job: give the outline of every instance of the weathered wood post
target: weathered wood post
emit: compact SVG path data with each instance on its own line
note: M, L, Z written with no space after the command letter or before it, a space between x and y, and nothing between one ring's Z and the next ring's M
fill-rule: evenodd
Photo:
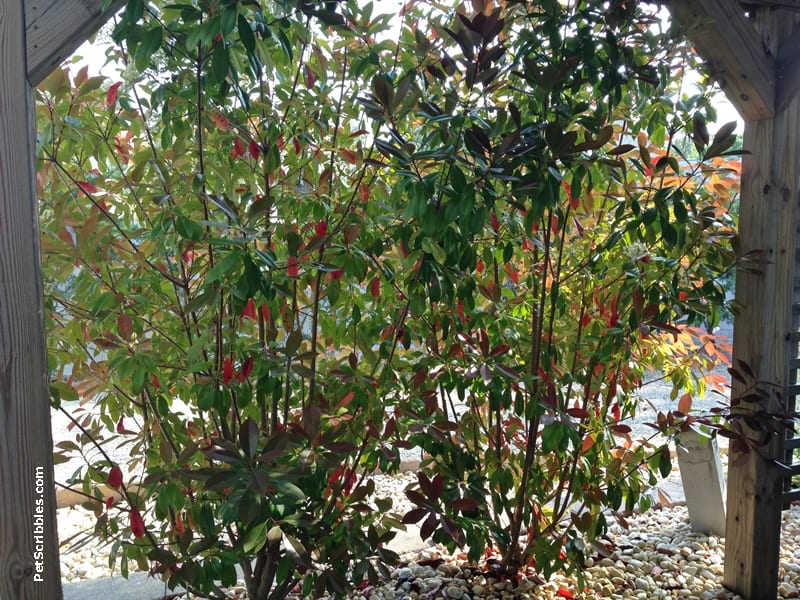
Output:
M0 99L0 600L31 599L56 600L62 597L56 527L51 435L43 323L43 306L35 177L35 118L33 90L28 81L24 9L23 0L6 0L0 4Z
M778 399L787 397L789 348L792 325L792 302L796 263L795 255L800 173L800 101L795 90L786 90L780 77L776 77L776 111L773 118L745 122L744 147L751 153L743 157L739 237L742 257L753 251L754 261L744 261L737 271L736 298L740 306L734 325L734 360L746 363L753 371L755 380L771 384L770 394L756 405L741 403L736 408L745 411L763 410L779 415L783 409ZM743 429L751 439L763 439L767 444L760 452L746 451L736 442L731 443L729 453L726 550L724 584L749 600L774 599L777 594L784 475L774 461L783 459L782 432L768 436L744 425ZM776 69L780 66L782 54L796 27L798 12L779 9L756 11L752 18L768 56L776 57ZM743 382L733 379L732 399L743 396L753 381Z
M800 168L800 103L798 96L797 60L800 56L800 35L798 29L800 2L748 1L748 15L736 0L671 0L670 6L728 97L745 119L744 148L750 152L743 160L739 234L736 296L737 308L734 325L734 364L745 363L754 374L745 381L732 380L732 396L737 411L755 416L759 411L779 414L782 409L778 397L786 398L794 280ZM767 435L740 422L746 436L766 442L759 452L747 450L747 444L730 443L729 456L724 585L749 600L775 599L777 590L783 491L783 474L773 459L783 460L781 434ZM757 402L736 402L757 381L772 392Z
M0 11L0 600L59 600L62 596L56 523L51 434L44 333L42 285L35 178L35 117L33 87L103 23L102 0L1 0ZM125 0L115 0L113 7L119 7Z

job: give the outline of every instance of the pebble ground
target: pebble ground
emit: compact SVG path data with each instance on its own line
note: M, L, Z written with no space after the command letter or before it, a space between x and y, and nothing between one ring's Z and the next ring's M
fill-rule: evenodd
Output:
M722 587L725 539L692 532L684 505L650 510L627 518L627 528L615 521L610 527L608 539L611 551L608 556L594 555L587 559L584 585L580 589L576 578L557 575L544 584L533 572L517 581L506 581L495 577L484 567L466 564L464 555L449 555L440 548L420 541L418 552L403 554L403 564L393 570L388 580L358 590L349 596L353 600L419 600L437 598L448 600L508 600L576 598L587 599L599 598L640 600L676 598L706 600L739 599ZM87 536L94 526L94 514L79 507L58 509L61 550L61 574L63 583L106 577L111 573L108 564L108 547ZM800 506L794 506L783 513L778 598L800 598ZM396 478L379 477L376 493L402 498L402 490L413 477L410 473ZM241 589L233 589L231 597L246 600L247 596Z

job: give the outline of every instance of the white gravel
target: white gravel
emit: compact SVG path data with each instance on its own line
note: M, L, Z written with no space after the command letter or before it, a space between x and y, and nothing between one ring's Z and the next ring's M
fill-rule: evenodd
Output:
M679 598L707 600L740 598L722 588L724 553L724 538L692 532L688 522L688 513L684 505L651 510L627 518L628 529L615 522L610 527L608 539L609 555L604 557L596 554L588 559L585 571L585 588L579 591L576 579L557 575L549 582L542 584L532 572L515 583L491 577L485 569L464 564L464 555L449 556L441 548L420 543L420 551L402 556L404 563L393 570L390 580L358 590L350 597L357 600L409 600L442 598L446 600L596 598L626 599ZM59 509L58 515L61 549L62 581L68 582L109 576L108 549L93 539L80 546L94 527L94 514L79 507ZM800 598L800 505L784 512L779 578L779 598ZM379 478L376 492L398 499L403 498L402 489L414 476L407 474L398 478Z

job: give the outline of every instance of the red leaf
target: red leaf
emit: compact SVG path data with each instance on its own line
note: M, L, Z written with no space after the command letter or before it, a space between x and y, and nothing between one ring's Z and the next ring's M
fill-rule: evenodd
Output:
M343 277L344 273L344 269L338 269L335 271L331 272L331 279L335 281L339 280Z
M691 410L692 406L692 396L687 393L680 397L678 404L678 411L687 416Z
M108 476L108 484L113 488L118 490L121 486L123 481L123 475L121 470L119 466L115 465L111 467Z
M125 432L125 428L123 419L125 418L121 416L118 421L117 425L116 426L116 431L121 434Z
M256 309L254 301L252 298L250 298L243 309L240 314L241 318L249 318L255 321L257 317L256 314Z
M131 531L135 538L140 538L144 536L145 532L144 524L143 519L139 510L135 507L132 507L130 514L130 525Z
M207 112L209 117L217 128L222 131L225 132L229 131L231 127L229 122L227 118L218 111L214 111L212 112Z
M373 298L379 298L381 294L381 281L379 276L377 276L370 282L370 292Z
M511 280L515 284L519 284L519 271L515 268L508 262L505 266L506 272Z
M438 524L438 520L435 513L430 513L428 517L423 524L420 529L420 535L421 539L425 540L429 538L433 534L436 529Z
M365 183L360 183L359 188L360 198L363 203L365 203L369 200L370 192L369 186Z
M60 239L66 243L71 246L75 246L75 240L72 234L68 229L64 228L64 229L60 230L58 234L59 239Z
M271 314L269 308L266 304L262 304L260 307L261 316L265 322L269 322L271 317Z
M118 91L123 82L121 81L112 85L108 90L106 96L106 103L107 107L111 107L116 104L117 99L118 95Z
M238 137L236 137L234 143L234 148L230 154L232 158L237 158L245 156L245 151L244 146L242 140Z
M568 181L561 181L561 187L563 187L567 195L567 200L569 200L570 207L574 210L580 206L581 198L574 198L572 195L572 187Z
M499 221L496 213L493 209L490 214L491 224L492 229L496 234L499 230Z
M357 164L357 155L353 152L344 148L340 148L340 154L351 164Z
M175 533L182 536L185 531L185 527L180 513L177 513L175 518L174 529Z
M113 504L114 504L115 500L114 496L110 496L106 498L105 503L106 509L110 509Z
M260 153L260 149L258 144L255 140L251 139L249 143L249 152L251 157L256 161L259 157Z
M352 244L358 237L360 232L360 225L356 223L351 225L345 229L344 233L345 243L348 245Z
M254 360L251 356L243 360L240 375L242 379L248 378L252 372L254 367Z
M126 340L130 340L132 336L133 330L133 325L132 320L130 316L126 314L120 314L117 319L118 330L121 337Z
M232 379L234 375L233 365L230 358L225 358L223 365L223 381L226 386Z
M461 499L456 500L450 503L450 507L455 510L460 511L471 511L477 509L479 503L473 498L466 497Z
M464 311L464 304L462 300L458 300L456 308L457 308L457 313L459 317L462 321L466 323L468 319Z
M342 408L346 407L351 403L355 396L355 392L351 390L346 394L342 398L337 405L337 408Z
M305 66L305 81L307 89L311 89L314 85L317 79L316 76L310 66L307 63Z
M96 186L89 182L85 181L78 181L77 183L82 192L83 192L87 195L91 195L95 194L100 190Z
M156 389L160 389L161 386L159 377L157 375L153 375L152 378L152 386Z
M290 277L299 277L299 268L297 262L297 256L289 256L287 266L287 272Z
M405 524L411 524L416 523L424 517L428 512L426 509L418 508L410 511L403 517L402 522Z
M314 227L315 229L315 235L318 237L323 237L327 235L327 220L321 220L316 222Z
M575 408L570 408L566 410L567 414L574 418L579 419L585 419L590 415L586 409L578 407L573 407Z

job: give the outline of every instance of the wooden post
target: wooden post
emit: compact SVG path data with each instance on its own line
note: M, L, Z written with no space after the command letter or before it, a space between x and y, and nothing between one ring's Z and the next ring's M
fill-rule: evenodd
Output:
M56 524L50 416L44 341L43 307L35 178L35 117L33 91L27 79L24 0L4 0L0 5L0 160L0 600L56 600L62 598Z
M782 412L777 393L786 398L793 287L796 265L795 252L800 170L800 102L795 93L773 117L745 123L744 148L751 153L743 158L741 203L739 232L740 256L754 258L741 263L737 272L736 299L739 307L734 324L734 367L741 360L752 369L755 381L765 382L772 393L757 404L736 402L749 385L733 379L732 397L736 410ZM767 439L760 452L746 451L746 446L732 441L729 452L728 486L724 585L749 600L775 599L777 590L782 506L782 474L770 459L782 459L779 435L769 436L743 425L742 429L752 439ZM774 9L757 13L754 23L768 52L779 57L782 42L790 39L797 22L797 12Z

